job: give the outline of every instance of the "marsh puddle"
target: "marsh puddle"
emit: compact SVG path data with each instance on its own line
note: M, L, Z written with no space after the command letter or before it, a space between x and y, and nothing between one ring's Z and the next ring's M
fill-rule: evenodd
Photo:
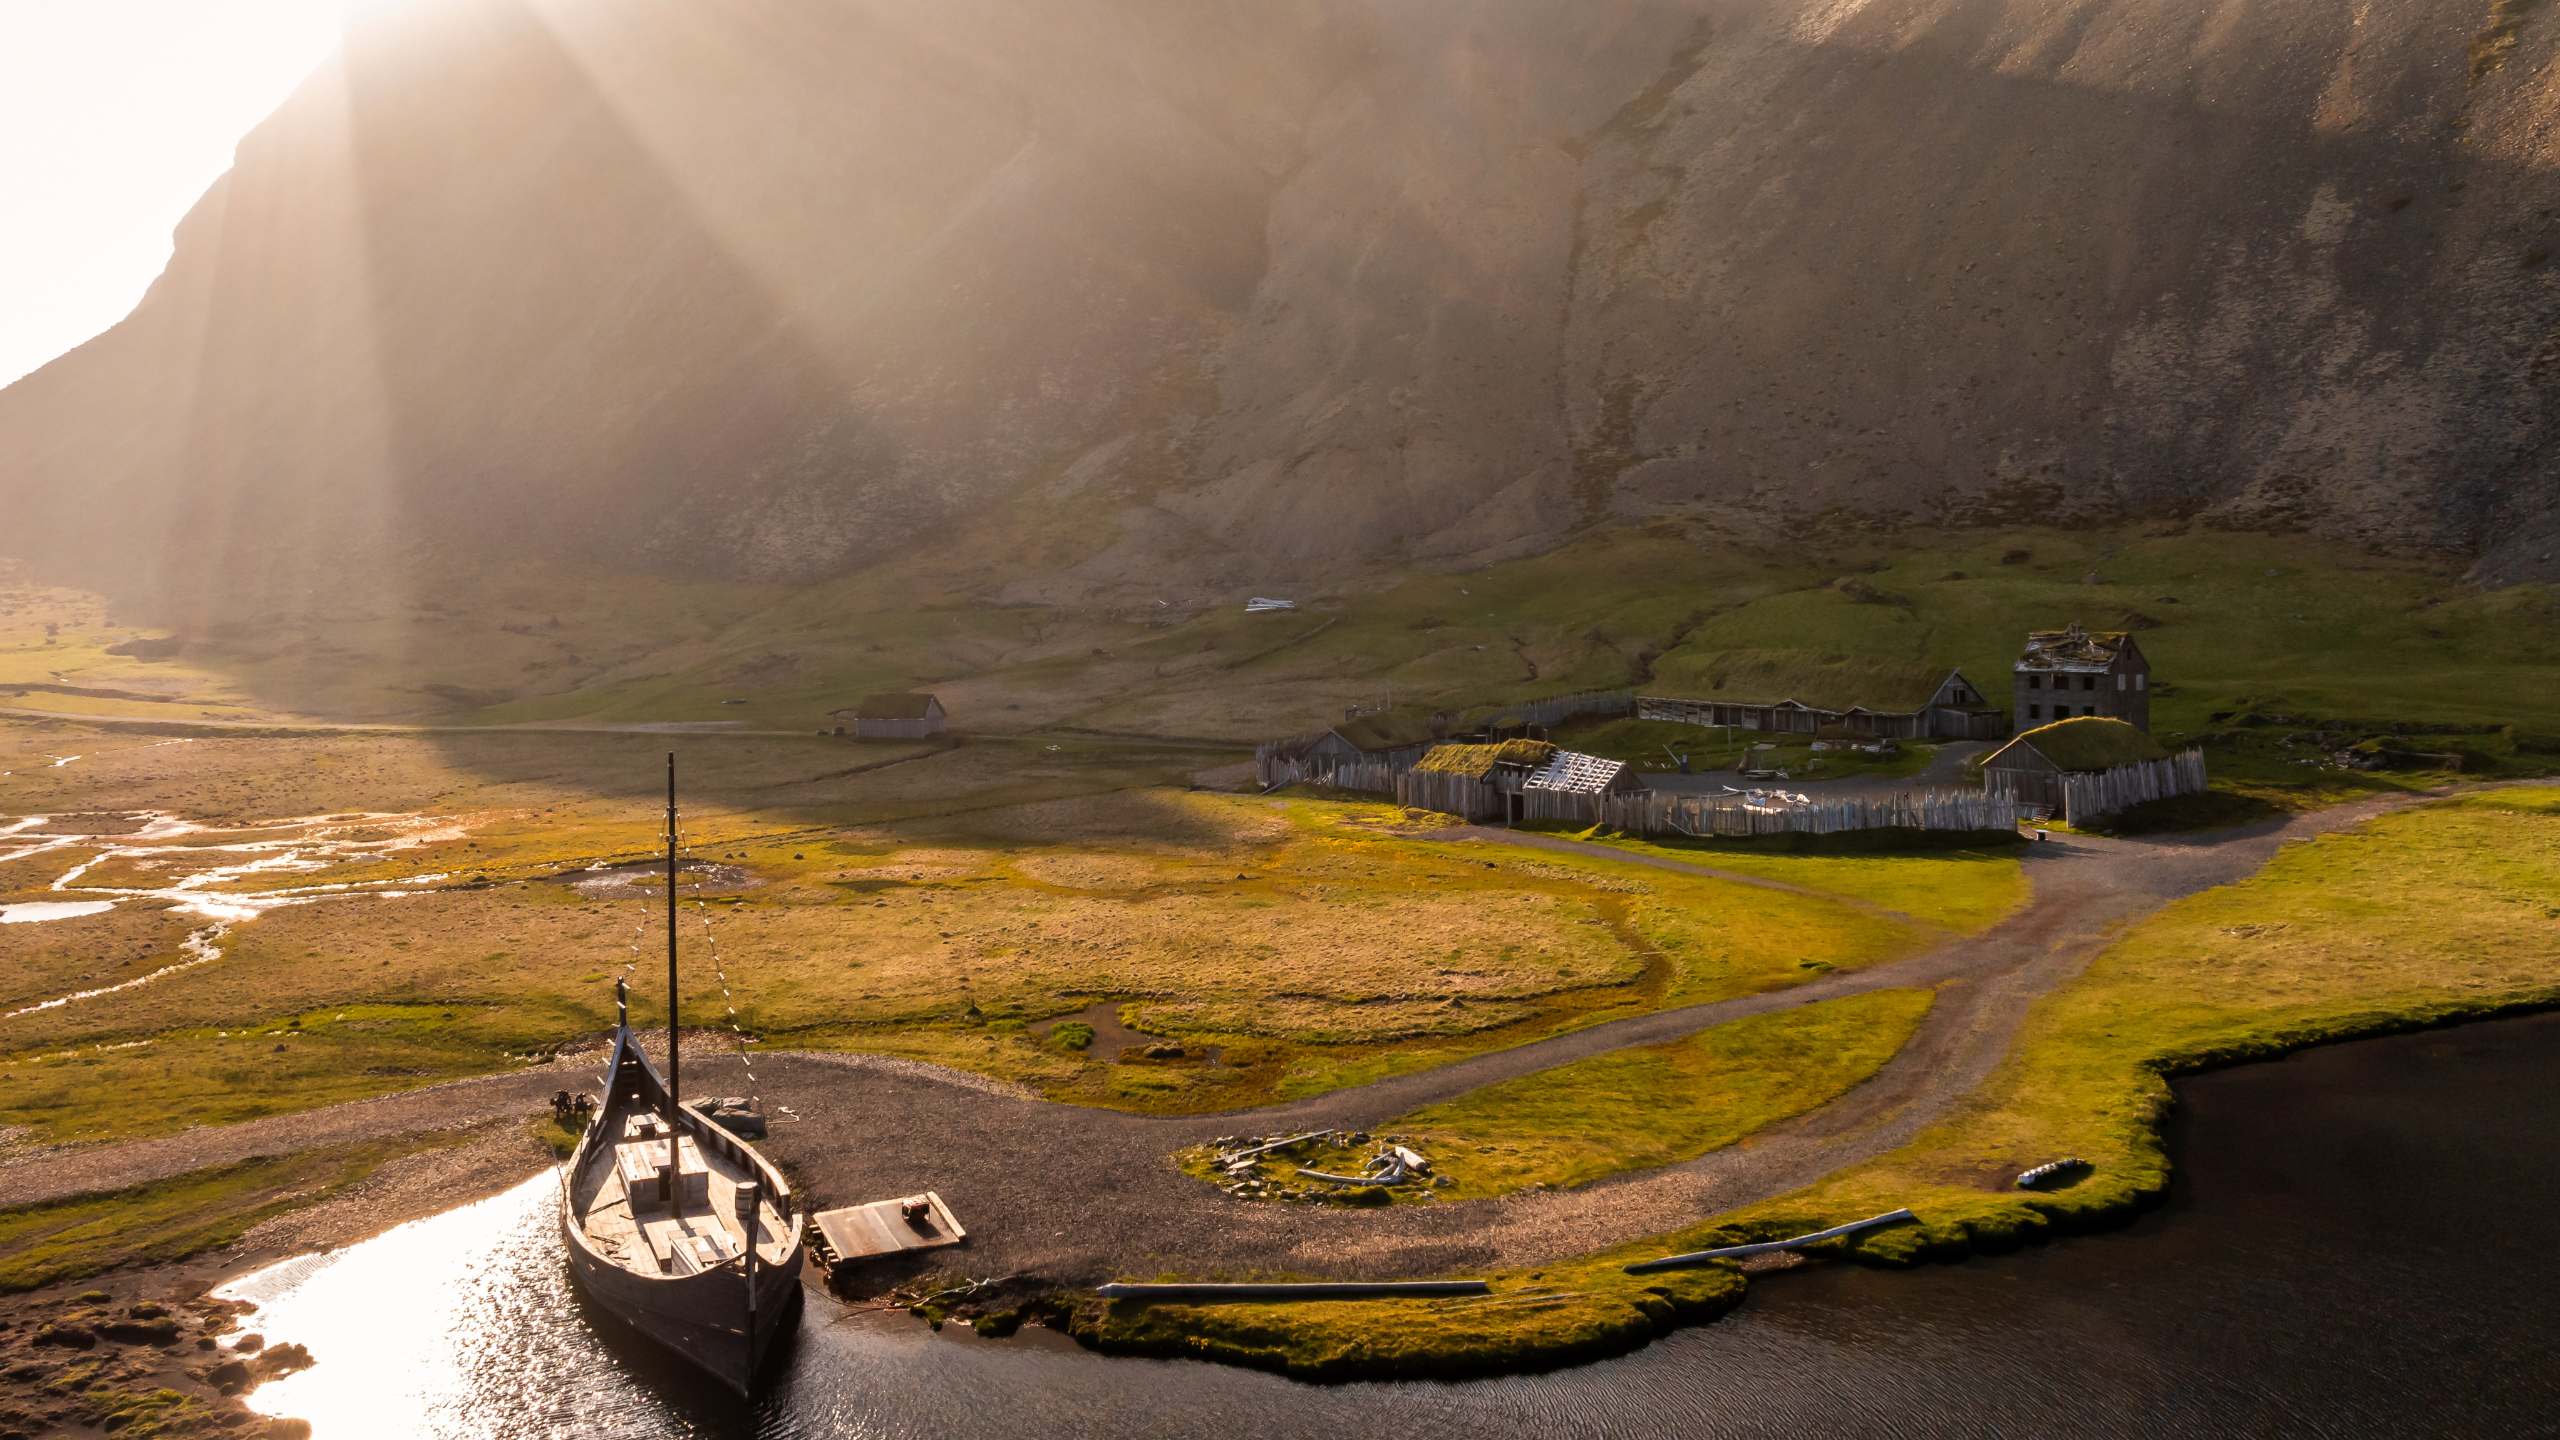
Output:
M294 884L293 877L318 875L340 867L379 863L398 852L463 835L465 828L447 818L356 811L214 827L156 811L20 817L0 822L0 839L14 842L0 862L21 861L60 851L71 863L44 888L76 899L11 903L0 907L0 923L51 922L100 914L127 903L158 904L165 913L204 922L181 941L183 959L117 983L64 994L6 1012L9 1019L143 986L219 960L221 940L230 927L277 908L352 897L397 898L448 880L443 872L390 879ZM101 883L91 875L103 869L129 883Z
M30 902L0 905L0 924L33 923L72 918L106 912L114 907L114 901L77 901L73 902Z
M609 866L594 866L545 877L550 883L567 884L588 898L611 900L664 895L666 874L663 861L648 861ZM678 894L695 894L741 890L763 883L744 867L723 862L683 859L679 861Z

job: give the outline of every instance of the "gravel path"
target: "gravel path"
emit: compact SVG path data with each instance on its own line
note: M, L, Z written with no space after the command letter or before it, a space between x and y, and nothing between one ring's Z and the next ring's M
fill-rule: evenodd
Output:
M2123 927L2174 899L2251 875L2286 842L2342 828L2425 797L2388 797L2201 839L2128 840L2060 836L2027 851L2032 899L2000 925L1910 958L1766 993L1634 1017L1309 1099L1217 1116L1149 1117L1043 1102L999 1081L881 1057L789 1053L760 1057L763 1097L807 1119L778 1121L767 1150L827 1205L936 1188L972 1230L968 1269L1073 1282L1179 1273L1195 1276L1271 1272L1387 1276L1539 1263L1682 1227L1719 1212L1779 1195L1899 1147L1973 1091L2009 1051L2033 1001L2070 979ZM1831 1105L1695 1160L1573 1189L1427 1207L1356 1210L1237 1202L1173 1169L1169 1152L1219 1134L1334 1125L1369 1128L1420 1105L1609 1050L1672 1040L1734 1019L1887 987L1943 986L1912 1041L1871 1079ZM384 1134L461 1126L532 1110L587 1070L556 1066L158 1139L0 1162L0 1192L30 1200L138 1183L204 1165ZM735 1056L696 1052L686 1063L706 1093L741 1089ZM1587 850L1604 858L1712 871L1546 836L1540 846Z

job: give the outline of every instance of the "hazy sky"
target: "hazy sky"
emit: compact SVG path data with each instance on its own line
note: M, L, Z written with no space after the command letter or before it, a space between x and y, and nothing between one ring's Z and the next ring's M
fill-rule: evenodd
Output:
M230 161L236 142L324 58L336 40L342 11L368 0L0 0L0 385L11 381L102 331L129 312L167 261L173 227Z

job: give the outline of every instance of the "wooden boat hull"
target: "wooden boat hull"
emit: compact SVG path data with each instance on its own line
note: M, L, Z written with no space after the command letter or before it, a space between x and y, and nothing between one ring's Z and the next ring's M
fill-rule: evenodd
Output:
M765 1364L797 1319L800 1295L799 1266L760 1271L756 1279L755 1333L750 1335L742 1322L720 1323L716 1316L744 1316L743 1280L733 1274L715 1272L669 1280L637 1276L595 1254L574 1233L564 1237L572 1276L592 1303L634 1331L743 1396L751 1396ZM578 1222L564 1212L564 1229Z
M676 1108L683 1138L726 1171L757 1181L763 1198L760 1229L768 1237L755 1246L752 1267L735 1258L684 1274L595 1242L581 1199L592 1165L611 1171L613 1149L630 1117L664 1115L667 1093L662 1079L621 1027L607 1071L605 1098L563 1173L561 1226L572 1277L594 1305L741 1395L751 1396L762 1369L799 1315L804 1246L800 1219L787 1182L755 1149L687 1105Z

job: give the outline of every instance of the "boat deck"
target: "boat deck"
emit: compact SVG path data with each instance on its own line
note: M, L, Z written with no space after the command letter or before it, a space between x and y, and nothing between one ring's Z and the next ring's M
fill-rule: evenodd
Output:
M589 1240L600 1254L629 1270L675 1276L701 1273L740 1256L749 1237L747 1220L752 1219L759 1263L782 1263L788 1258L792 1236L770 1196L759 1192L750 1217L740 1216L740 1186L754 1178L750 1170L714 1149L707 1154L691 1134L682 1135L675 1206L663 1195L668 1149L664 1124L655 1115L633 1114L624 1118L622 1138L610 1147L599 1147L574 1179L573 1202Z

